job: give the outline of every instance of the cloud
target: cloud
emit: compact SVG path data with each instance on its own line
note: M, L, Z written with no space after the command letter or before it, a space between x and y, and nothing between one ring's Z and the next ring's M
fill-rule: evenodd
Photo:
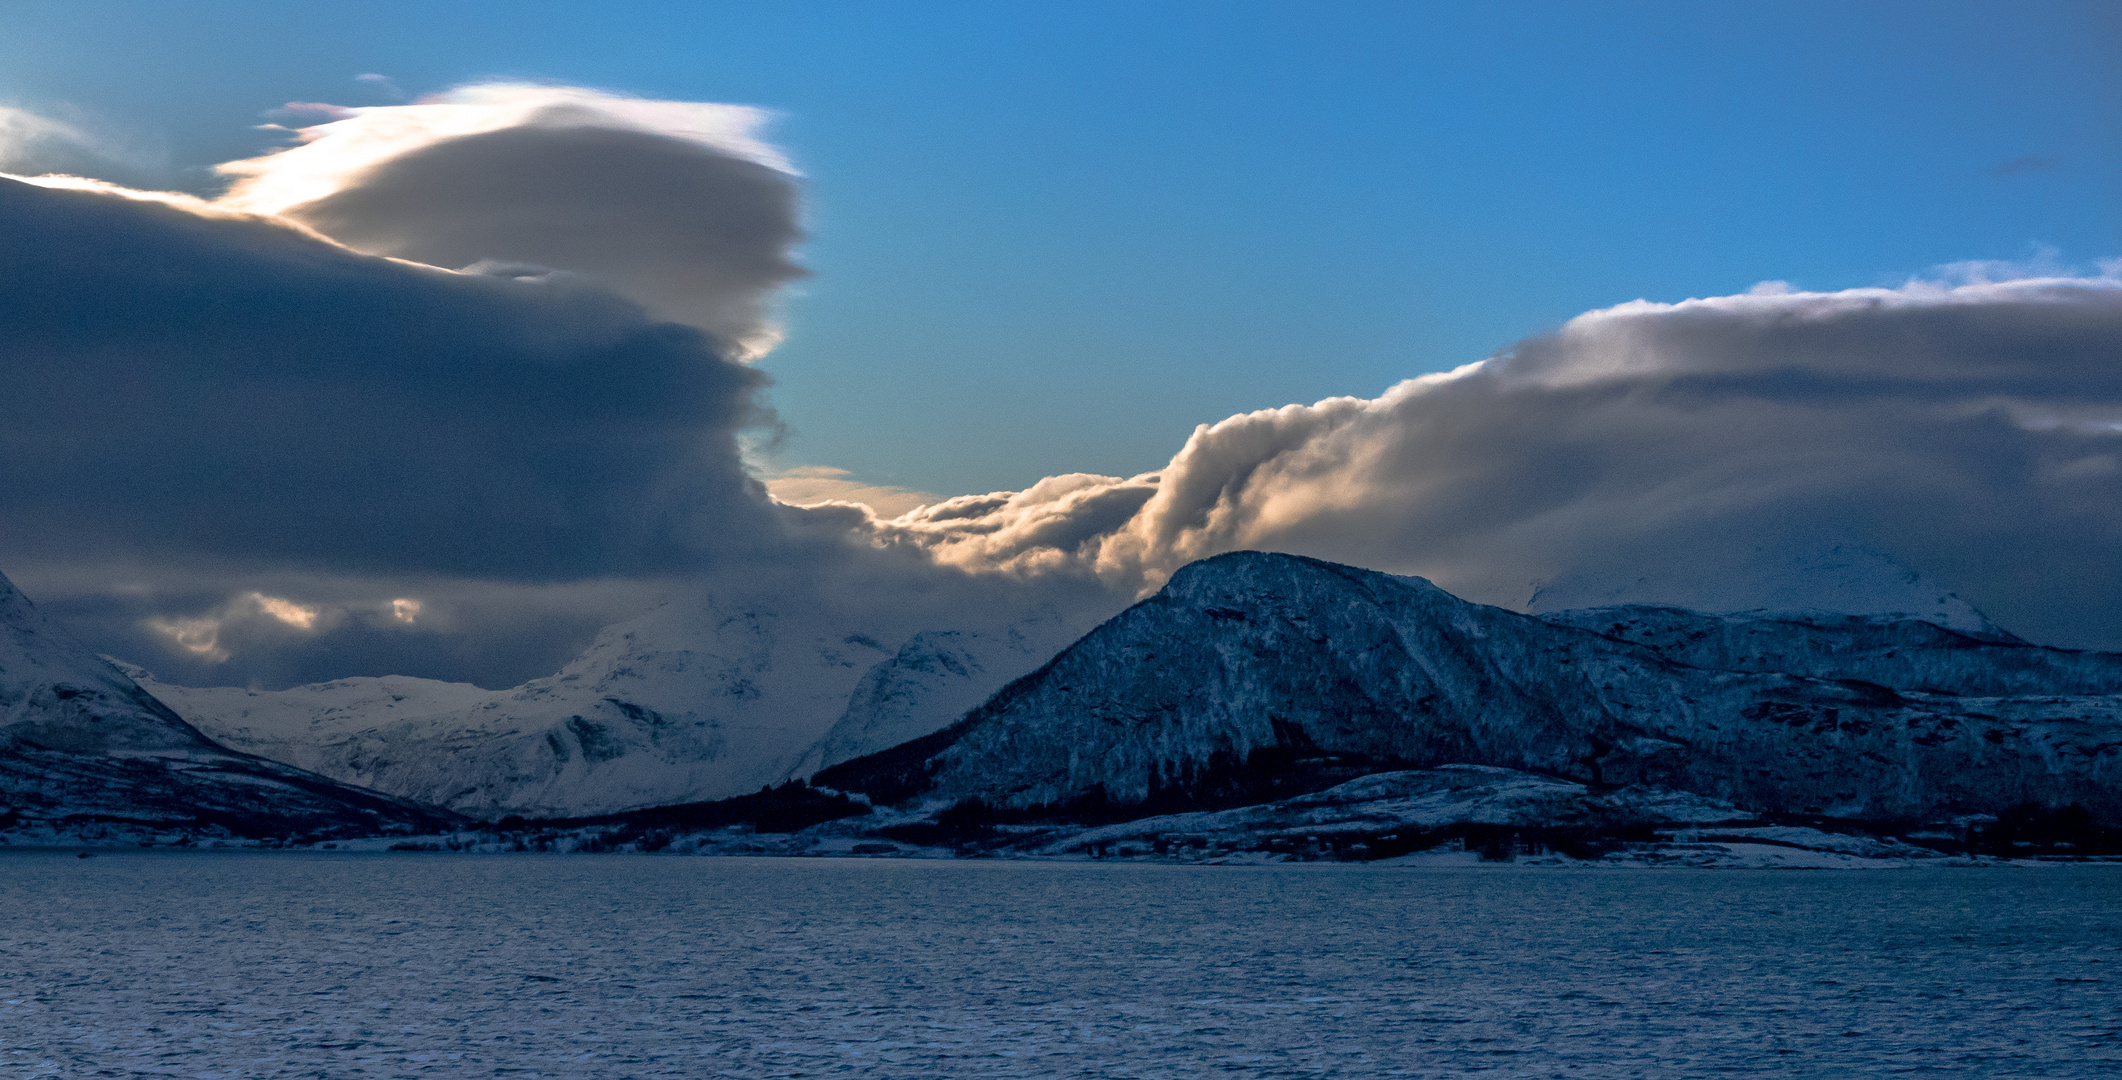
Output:
M837 503L862 506L880 515L895 516L941 501L941 496L896 486L867 484L853 479L849 470L823 466L800 466L783 470L763 480L769 495L778 502L800 507Z
M460 577L342 573L326 566L187 559L148 551L136 557L10 557L4 565L29 596L95 648L184 685L241 685L275 688L360 675L400 674L504 688L551 673L586 647L600 628L639 614L688 580L680 577L597 577L555 582L512 582ZM309 633L265 613L251 598L253 593L317 612ZM743 574L738 566L694 574L703 581Z
M91 175L141 181L166 172L166 155L139 142L114 136L107 129L75 119L61 119L17 107L0 105L0 173L15 174L49 173Z
M1137 477L1058 476L1024 491L948 500L872 526L881 543L914 546L949 564L991 572L1093 574L1118 587L1143 592L1184 562L1239 547L1289 551L1427 577L1476 599L1522 606L1536 587L1557 595L1747 607L1744 596L1703 591L1727 568L1842 543L1888 555L1956 589L2014 631L2058 643L2122 648L2122 479L2111 465L2122 448L2122 282L2111 277L1933 283L1822 294L1773 289L1674 304L1632 303L1588 313L1485 362L1404 382L1375 399L1341 398L1250 413L1198 428L1167 468Z
M255 588L258 576L291 571L371 582L367 603L411 596L407 580L535 584L668 577L780 551L786 527L739 459L736 432L761 418L761 374L720 354L710 335L653 318L633 303L564 275L527 278L454 273L357 253L276 219L72 183L44 186L0 180L0 386L0 545L11 573L40 588L58 564L134 568L151 584L211 570L220 598L158 586L154 609L48 593L56 614L99 624L110 647L141 640L118 631L114 618L186 618ZM579 617L547 611L557 636L503 664L457 674L488 678L556 665L555 648L587 639ZM304 605L320 601L299 587L262 590ZM595 603L574 608L609 620L626 614ZM229 650L225 633L194 656Z
M193 617L157 617L144 620L147 628L169 639L172 645L210 664L226 662L232 654L226 640L238 636L265 637L308 636L330 629L349 613L300 604L251 590L207 613Z
M388 76L378 73L365 73L354 76L355 81L372 90L396 101L405 101L409 96Z
M743 141L760 117L754 110L648 102L549 88L484 87L402 110L339 110L301 146L238 169L245 181L219 201L68 176L0 182L0 547L0 564L47 609L105 650L182 682L282 686L359 674L408 674L507 686L553 672L603 628L668 595L764 596L797 609L856 602L899 622L1054 602L1110 606L1112 597L1074 582L1051 587L969 575L912 552L868 545L869 508L831 499L857 495L897 513L921 494L853 484L831 469L778 477L828 499L808 509L775 502L747 468L738 436L773 419L760 400L766 376L739 359L761 341L764 296L789 274L796 188L778 154ZM389 195L368 209L436 226L461 217L476 236L529 238L530 247L467 247L462 272L421 263L454 261L424 247L367 253L314 227L323 211ZM551 245L591 234L613 259L638 250L647 279L673 266L697 311L723 311L722 333L664 319L593 264ZM556 184L514 204L458 182L504 182L518 168ZM714 233L715 214L751 224Z
M95 140L81 128L14 107L0 106L0 169L13 172L32 171L65 171L41 167L47 161L83 156L98 158Z
M645 100L568 87L497 83L465 87L412 105L351 108L316 106L332 119L300 130L298 146L218 167L235 181L219 206L296 220L360 251L455 269L482 264L555 268L588 277L646 306L655 316L700 327L733 344L738 358L757 358L780 338L769 307L776 289L805 273L789 256L800 235L799 194L792 165L756 134L769 118L765 111L741 106Z
M1931 268L1926 276L1910 280L1910 285L1920 286L1928 282L1977 285L2010 282L2028 279L2065 278L2083 271L2065 264L2060 249L2052 245L2036 243L2029 245L2026 256L2019 259L1964 260L1942 264ZM2103 270L2104 276L2113 277L2114 273Z
M597 631L666 595L770 596L777 605L859 607L892 626L1056 602L1081 613L1151 589L1185 561L1236 548L1279 549L1428 577L1473 598L1520 606L1532 596L1747 606L1730 567L1783 567L1822 544L1890 555L2040 641L2122 648L2122 273L2076 278L2043 248L2024 261L1959 263L1903 287L1816 294L1768 281L1746 295L1595 310L1484 362L1407 381L1381 395L1262 410L1200 426L1165 468L1133 477L1062 474L1020 491L941 498L810 466L754 480L739 435L770 420L753 357L774 339L770 297L793 276L799 217L794 169L755 136L766 115L748 108L648 101L568 88L494 84L392 108L325 107L294 148L228 167L232 189L215 202L80 179L0 182L0 562L43 605L106 649L186 682L290 683L394 672L504 686L553 671Z
M6 395L0 397L0 482L8 494L7 530L38 545L120 545L265 560L320 560L343 566L537 580L673 568L725 545L717 537L764 510L736 458L734 432L757 416L760 375L719 355L701 332L653 320L622 299L569 282L455 274L357 254L267 218L203 214L149 201L0 181L0 280Z

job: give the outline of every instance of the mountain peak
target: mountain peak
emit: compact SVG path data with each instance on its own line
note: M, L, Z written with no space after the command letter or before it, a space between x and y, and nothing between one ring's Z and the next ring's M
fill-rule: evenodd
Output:
M1288 553L1241 550L1210 556L1188 564L1175 571L1159 594L1173 600L1200 600L1217 595L1254 592L1282 595L1294 584L1307 581L1335 587L1352 586L1373 591L1381 589L1395 596L1430 595L1464 603L1425 578L1391 574Z

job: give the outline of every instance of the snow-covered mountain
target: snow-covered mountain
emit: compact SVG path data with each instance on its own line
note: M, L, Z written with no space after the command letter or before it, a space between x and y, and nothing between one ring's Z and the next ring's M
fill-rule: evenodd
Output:
M808 777L820 769L861 757L940 730L983 702L1009 680L1032 671L1069 642L1063 620L1051 613L1043 613L1002 629L924 632L911 637L894 655L871 668L858 683L837 723L789 770L792 777Z
M91 653L38 611L9 581L0 576L0 828L18 836L62 841L171 831L232 836L357 835L447 828L456 819L394 798L338 784L323 777L220 747L109 663Z
M1631 605L1671 607L1698 611L1804 615L1861 615L1918 620L1978 637L2007 635L1971 604L1924 574L1882 553L1857 544L1825 542L1788 548L1764 548L1691 566L1669 566L1656 577L1617 582L1584 577L1567 577L1543 584L1531 596L1526 610L1541 614L1586 608Z
M1741 808L1870 819L1997 811L2022 803L2081 804L2107 820L2122 819L2122 656L2032 647L1979 620L1957 629L1919 620L1817 613L1766 618L1635 607L1531 616L1460 600L1427 582L1291 556L1236 552L1183 567L1162 591L1102 625L1032 675L1017 681L946 731L819 772L816 783L882 799L977 799L1007 808L1092 803L1184 805L1188 793L1243 789L1264 761L1358 761L1376 770L1462 763L1528 770L1595 784L1650 784L1730 801Z
M588 650L554 675L505 690L403 677L353 678L277 691L173 686L134 669L143 685L202 730L230 745L356 784L475 816L576 816L734 796L945 726L1011 679L1030 670L1082 631L1087 621L1044 609L1008 622L976 612L964 628L926 631L867 609L843 609L773 600L681 596L602 632Z

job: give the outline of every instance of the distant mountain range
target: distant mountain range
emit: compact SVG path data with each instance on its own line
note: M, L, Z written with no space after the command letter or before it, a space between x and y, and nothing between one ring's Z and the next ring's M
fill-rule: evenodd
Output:
M735 796L939 729L1067 644L1086 624L1049 611L915 634L900 643L884 628L845 613L755 601L668 603L603 631L587 651L554 675L505 690L399 676L352 678L276 691L172 686L135 667L126 669L139 684L212 738L235 748L474 817L568 817Z
M1057 615L909 635L895 645L813 614L668 606L606 631L590 651L555 676L504 692L410 678L352 679L276 692L168 687L88 655L0 580L0 786L12 836L96 828L317 836L449 830L472 818L569 819L664 836L681 827L807 828L894 845L950 845L1000 828L1045 851L1105 852L1157 822L1229 847L1247 830L1372 852L1508 826L1552 837L1713 824L1770 840L1798 818L1932 826L2072 805L2088 820L2122 825L2122 655L2044 648L2019 640L1953 600L1913 616L1809 611L1714 614L1640 604L1528 615L1461 600L1425 581L1296 557L1239 552L1185 566L1161 591L1080 637ZM827 798L784 786L773 796L704 804L806 776Z
M34 608L5 578L0 578L0 832L31 842L72 840L194 842L203 839L324 838L426 832L461 827L467 819L408 799L345 784L281 763L230 750L206 737L111 664L95 656Z

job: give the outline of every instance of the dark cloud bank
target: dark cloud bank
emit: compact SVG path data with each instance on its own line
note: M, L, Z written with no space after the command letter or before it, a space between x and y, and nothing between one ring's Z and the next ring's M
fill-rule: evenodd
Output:
M1819 293L1777 292L1596 311L1480 364L1407 382L1374 399L1340 398L1238 416L1197 429L1168 467L1137 477L1061 476L1024 490L952 499L890 520L850 504L801 509L774 504L744 469L739 434L766 418L764 374L743 362L774 338L769 298L792 275L798 209L794 179L767 159L640 121L652 106L570 91L502 88L508 117L410 137L365 158L335 150L429 105L367 111L281 157L245 164L256 214L188 200L0 180L0 569L95 644L180 682L277 684L394 672L505 685L554 670L596 630L673 591L872 611L880 626L1044 604L1112 611L1189 560L1237 548L1281 550L1429 577L1470 598L1521 607L1649 600L1723 609L1792 604L1790 585L1763 574L1834 543L1889 556L1966 596L2012 630L2047 643L2122 649L2122 282L2114 274Z
M146 201L1 182L0 319L10 366L0 476L8 495L11 544L75 551L107 546L270 562L311 561L346 569L537 579L662 572L761 527L763 511L737 461L733 432L752 418L760 373L722 358L702 331L650 320L633 304L562 279L531 281L452 274L353 253L262 218L206 216Z
M41 188L0 181L0 326L9 392L0 399L0 490L5 492L4 542L13 562L140 564L150 577L235 570L530 583L685 573L717 559L755 557L774 513L740 466L734 434L757 417L761 373L724 358L715 340L694 328L651 320L635 304L564 278L527 280L454 274L355 253L264 218L209 214L113 195Z

